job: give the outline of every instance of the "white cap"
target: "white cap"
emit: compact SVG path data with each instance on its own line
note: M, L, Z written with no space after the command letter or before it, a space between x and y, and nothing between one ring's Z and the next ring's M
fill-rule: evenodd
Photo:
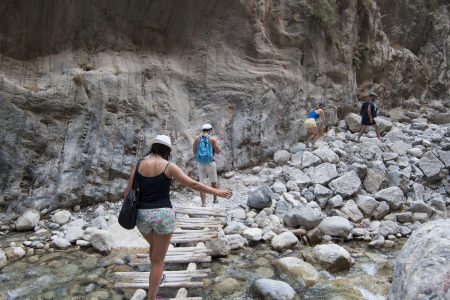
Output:
M202 127L203 130L208 130L212 129L212 125L210 124L204 124Z
M370 91L369 96L373 96L377 97L377 94L375 92L371 92Z
M160 144L164 145L168 147L172 150L174 150L172 144L171 145L171 140L169 136L165 135L157 135L155 138L151 139L149 143L149 147L151 148L153 144Z

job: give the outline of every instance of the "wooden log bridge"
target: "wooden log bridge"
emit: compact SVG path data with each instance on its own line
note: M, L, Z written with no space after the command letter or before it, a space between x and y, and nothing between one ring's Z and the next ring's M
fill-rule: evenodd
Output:
M166 255L165 260L165 264L188 264L187 269L176 271L164 271L166 276L166 280L159 288L177 288L178 290L174 299L184 299L199 300L203 297L188 297L188 288L203 288L205 283L204 281L211 273L211 269L197 269L197 263L206 263L211 261L211 250L206 247L204 242L208 241L218 236L217 229L222 227L222 223L223 219L226 215L225 209L219 208L189 207L176 207L175 209L177 216L177 228L174 232L171 239L171 244ZM135 289L139 288L148 289L148 284L149 272L115 272L116 279L115 288L120 289L130 288ZM131 260L130 265L138 267L149 266L150 262L148 256L148 252L144 254L138 254ZM196 242L195 247L191 246L181 246L179 245Z

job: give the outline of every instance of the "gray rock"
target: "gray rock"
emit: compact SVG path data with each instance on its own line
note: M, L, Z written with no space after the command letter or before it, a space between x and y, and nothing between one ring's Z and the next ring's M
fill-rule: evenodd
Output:
M383 237L387 237L389 235L396 235L399 231L400 227L398 223L397 222L389 221L381 221L380 224L379 230L379 234L383 236Z
M269 188L265 187L262 187L248 193L247 205L251 208L261 209L267 207L271 206L271 194L272 194Z
M320 158L323 162L336 163L340 160L339 159L338 155L329 148L327 147L321 147L312 152L312 153Z
M377 123L380 128L381 132L386 132L390 131L393 127L393 123L387 118L379 116L380 117L376 117L375 119Z
M381 203L380 201L372 214L373 218L377 220L381 219L388 214L389 214L390 210L389 204L387 202L381 201Z
M338 245L334 244L324 244L320 245L316 245L313 249L312 254L315 260L317 261L328 270L331 272L338 272L342 271L347 270L351 267L352 263L352 259L349 253L345 249Z
M356 223L363 219L363 214L359 209L357 205L354 200L348 200L341 209L342 212L348 216L351 221Z
M413 213L413 218L415 222L424 223L429 221L429 215L427 213L423 213L417 212L415 213Z
M298 258L294 257L284 257L274 261L273 264L275 268L280 275L286 275L295 281L299 281L304 283L306 287L310 287L317 283L320 278L318 271L310 264Z
M433 181L438 180L442 178L443 174L441 171L445 166L442 162L432 151L427 151L429 152L424 153L422 157L419 162L419 167L426 177L428 181Z
M386 178L387 182L390 187L395 186L399 187L406 194L409 190L409 183L410 177L408 176L403 172L397 170L395 171L389 171L386 176Z
M291 300L295 299L296 295L295 290L288 284L284 282L270 279L262 278L264 279L258 279L253 283L251 287L251 291L254 297L258 299L273 300Z
M338 195L336 195L328 200L327 205L332 208L337 208L342 206L343 204L343 200L342 196Z
M302 169L314 166L316 166L321 163L321 159L319 157L308 151L304 151L303 154L302 159L302 163L301 165Z
M305 151L306 149L306 145L303 143L297 143L290 147L290 153L294 154Z
M420 158L422 157L423 153L423 151L421 149L417 148L409 148L411 149L407 149L407 154L408 154L415 157Z
M413 217L412 212L404 212L400 213L397 213L396 216L397 221L401 223L413 223Z
M286 164L290 159L291 154L288 151L284 150L279 150L275 152L274 155L273 159L276 164L281 165Z
M400 208L403 203L405 203L405 198L402 190L398 187L389 187L378 192L374 195L377 200L382 200L387 202L392 210L396 210Z
M346 173L338 178L334 180L329 183L329 187L336 193L340 195L345 198L345 197L349 197L352 196L357 193L361 185L361 183L360 179L356 173L357 172L351 171Z
M227 227L224 228L224 230L225 234L229 235L234 234L239 234L243 233L244 230L248 228L248 227L241 223L239 222L233 221L229 223L228 223Z
M370 196L363 195L359 195L356 199L356 204L361 211L362 211L365 216L370 217L378 205L380 203L372 197Z
M291 232L289 230L278 235L272 239L271 244L272 248L276 250L277 251L281 251L292 248L296 246L298 242L298 238Z
M323 234L332 236L337 237L346 237L350 234L351 230L353 227L350 222L346 219L342 217L336 216L331 216L333 217L328 217L323 220L319 225L318 227L319 229Z
M113 238L111 234L111 233L105 230L95 230L91 235L89 241L94 249L99 252L103 254L108 254L111 252L113 244Z
M364 187L368 192L373 193L377 192L380 188L385 179L385 174L382 172L378 170L372 169L368 169L367 171L367 175L365 178L363 183Z
M424 199L424 195L425 189L423 185L418 183L414 183L411 190L413 199L416 201L423 201Z
M215 238L206 243L207 244L211 250L211 256L214 257L221 257L229 255L231 251L230 243L227 237L223 236L219 236L218 238Z
M292 180L291 180L286 183L286 187L288 191L295 191L299 192L300 190L297 184Z
M70 212L66 210L62 210L55 213L52 217L52 222L56 223L60 225L63 225L69 222L71 215L71 213Z
M276 181L271 187L273 192L278 194L281 195L287 192L287 188L286 187L282 182Z
M1 248L0 250L0 269L1 269L5 266L6 266L8 259L7 261L7 257L5 253Z
M307 229L311 229L319 225L323 218L323 217L320 211L309 207L304 205L300 205L292 208L285 214L283 220L286 225L292 227L297 227L301 226Z
M314 193L316 200L321 208L324 208L326 205L329 199L333 196L333 192L327 188L319 184L316 184L314 187Z
M276 202L275 213L278 217L283 218L286 214L286 213L292 209L292 204L287 201L283 199L280 200Z
M255 223L257 224L259 228L263 228L269 225L269 219L265 211L263 209L262 211L258 213L258 214L254 219Z
M392 144L391 149L391 150L399 155L405 155L407 150L411 148L412 147L411 144L407 143L403 141L396 141Z
M405 244L395 263L392 287L389 294L388 299L448 299L450 295L448 287L448 277L442 274L447 274L450 269L450 219L438 220L427 223L415 231Z
M427 204L421 201L413 201L410 206L409 210L414 213L425 213L429 215L430 216L432 215L433 211L432 207L431 207Z
M234 234L230 235L226 235L227 240L228 239L231 251L232 250L241 249L245 247L248 243L247 239L246 239L239 234Z
M302 162L303 152L298 152L291 155L291 161L292 165L297 167L301 167Z
M60 249L65 249L71 246L71 242L64 238L57 238L52 241L55 246Z
M366 165L358 163L354 163L351 165L351 169L356 172L356 173L360 179L364 179L366 177L368 168L367 167Z
M445 166L448 170L450 167L450 151L446 151L438 150L436 154L436 155L439 159Z
M324 163L316 167L312 167L306 170L306 172L311 178L311 182L315 184L320 184L324 185L331 181L333 179L337 177L338 175L335 165L330 163Z
M294 170L290 175L290 180L292 180L299 188L303 188L306 187L311 184L311 180L310 177L300 170Z
M350 131L354 133L359 132L361 128L361 116L358 115L354 113L350 113L346 115L345 120L346 123Z
M39 223L40 217L40 212L34 209L28 209L17 219L15 223L15 227L17 231L25 231L34 229Z

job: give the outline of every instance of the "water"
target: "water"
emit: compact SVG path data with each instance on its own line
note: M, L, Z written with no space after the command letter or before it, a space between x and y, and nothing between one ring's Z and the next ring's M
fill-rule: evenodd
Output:
M307 247L296 250L288 254L280 254L270 249L269 245L259 244L252 248L237 251L228 257L216 259L210 264L202 264L201 268L212 268L212 277L205 281L207 287L203 290L189 289L189 296L202 296L206 299L251 299L249 291L254 280L261 278L269 278L288 281L303 299L358 299L377 300L384 299L389 290L394 260L400 248L400 245L394 249L378 250L368 249L366 244L358 242L344 244L350 251L356 261L350 270L335 275L321 270L318 284L306 289L301 282L293 282L282 274L277 274L272 266L272 261L285 256L301 257L312 249ZM73 250L46 252L36 257L26 257L18 261L10 263L0 271L0 299L14 300L19 299L129 299L133 291L129 290L114 290L114 272L134 270L122 262L129 260L133 251L117 251L108 256L103 256L88 250ZM165 297L174 296L175 290L161 290L160 294ZM185 269L188 265L169 265L170 269ZM23 240L23 236L16 239Z

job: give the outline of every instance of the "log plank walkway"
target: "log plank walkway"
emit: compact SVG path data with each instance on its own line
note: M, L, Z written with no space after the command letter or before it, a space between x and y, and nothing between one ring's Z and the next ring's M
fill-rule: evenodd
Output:
M204 242L208 241L218 236L217 229L222 227L222 218L226 216L225 209L219 208L191 207L176 207L175 210L177 214L177 228L171 238L171 244L165 258L165 264L189 263L187 269L178 271L165 271L166 277L166 281L159 287L164 288L179 288L174 299L184 299L199 300L203 298L199 297L188 297L188 292L187 288L200 288L204 287L204 281L197 281L209 277L211 269L197 269L197 263L206 263L211 261L211 250L206 247ZM131 288L135 289L137 288L148 289L148 282L149 272L115 272L116 280L114 287L118 289ZM151 265L147 254L138 254L135 258L131 260L130 265L135 266ZM181 247L178 245L193 242L197 243L195 247Z

